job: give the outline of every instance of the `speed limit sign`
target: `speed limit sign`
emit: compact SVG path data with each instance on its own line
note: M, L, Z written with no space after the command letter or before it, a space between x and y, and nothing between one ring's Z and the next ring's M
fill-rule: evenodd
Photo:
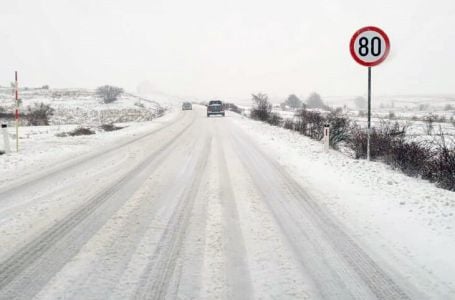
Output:
M368 26L357 30L351 38L349 46L351 55L356 62L363 66L368 67L368 115L367 124L368 128L367 135L367 159L370 160L370 146L371 124L371 67L376 66L383 62L387 57L390 51L390 42L388 37L384 31L377 27L372 26Z
M385 60L389 53L390 49L390 42L388 37L384 31L379 28L372 26L368 26L362 28L355 32L351 39L350 44L350 51L352 56L356 62L364 66L370 67L375 66L381 63Z

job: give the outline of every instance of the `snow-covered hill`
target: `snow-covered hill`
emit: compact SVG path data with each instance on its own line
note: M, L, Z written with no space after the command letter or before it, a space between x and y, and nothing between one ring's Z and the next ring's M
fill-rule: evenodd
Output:
M25 111L28 107L38 103L48 104L54 109L54 113L50 120L50 125L72 125L91 126L112 123L124 122L147 121L151 120L161 115L166 107L154 100L141 97L128 93L121 95L117 101L105 105L97 95L94 90L84 89L20 89L21 111ZM0 106L7 112L13 112L14 108L14 102L11 88L0 88Z

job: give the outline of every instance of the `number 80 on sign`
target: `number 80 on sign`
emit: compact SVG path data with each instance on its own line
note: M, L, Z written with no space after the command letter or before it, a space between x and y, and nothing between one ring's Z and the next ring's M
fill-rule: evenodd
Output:
M364 66L370 67L375 66L381 63L385 60L389 53L390 49L390 42L388 37L384 31L379 28L372 26L367 26L369 27L364 27L355 32L351 39L350 44L350 51L352 56L356 62Z

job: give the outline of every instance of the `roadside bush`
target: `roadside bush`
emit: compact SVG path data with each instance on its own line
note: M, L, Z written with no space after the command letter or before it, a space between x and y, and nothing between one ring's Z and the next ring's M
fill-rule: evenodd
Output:
M257 94L252 94L253 107L251 111L251 115L250 115L252 119L263 121L267 121L270 118L272 109L272 104L269 102L268 97L266 94L259 93Z
M107 85L103 85L105 86L101 86L96 89L96 94L102 99L104 103L111 103L117 100L120 95L125 91L121 88L113 86Z
M338 110L330 113L327 117L327 122L330 126L330 138L329 142L331 147L338 149L339 143L348 141L350 137L350 126L351 122L347 116L340 114L342 113Z
M28 106L27 109L25 117L29 124L29 125L36 126L40 126L49 125L49 120L50 116L52 116L54 112L54 109L50 107L51 106L43 103L35 103L32 107Z
M431 176L430 181L436 182L438 186L455 192L455 149L453 145L450 149L448 145L447 145L444 134L440 133L441 141L438 146L435 154L431 164Z
M378 158L383 157L388 154L394 143L397 143L400 139L404 139L406 132L406 126L400 126L399 122L392 123L382 121L378 127L372 127L370 137L370 157L373 161ZM363 158L367 158L367 142L368 140L367 129L361 128L358 124L354 124L351 128L350 138L347 144L354 152L355 159Z
M283 127L286 129L291 130L295 130L295 125L294 121L290 119L286 119L283 124Z
M123 127L119 127L114 125L115 124L112 123L108 124L103 124L99 127L103 130L107 132L119 130L124 128Z
M277 113L271 113L271 114L267 121L270 125L277 126L281 126L281 125L283 122L283 118Z
M296 115L298 119L296 126L297 131L304 135L317 140L321 140L323 136L323 128L326 121L324 117L318 112L311 111L303 109Z
M73 136L90 135L96 134L95 133L95 132L89 128L83 127L79 127L70 132L68 132L68 135Z
M392 144L390 150L385 156L384 161L390 165L402 171L407 175L412 176L421 176L424 178L428 179L432 177L432 172L429 166L434 155L430 145L424 143L412 142L406 142L402 139L399 139Z

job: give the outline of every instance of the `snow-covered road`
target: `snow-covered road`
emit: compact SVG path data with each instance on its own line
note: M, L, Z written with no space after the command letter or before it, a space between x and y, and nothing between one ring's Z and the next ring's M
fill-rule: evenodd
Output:
M240 118L236 116L206 118L204 109L195 105L195 110L183 112L175 119L150 132L83 156L70 162L43 169L36 175L5 182L0 187L0 299L231 299L419 299L442 297L436 292L424 290L406 278L399 257L393 265L356 238L355 234L319 202L318 196L306 190L288 171L254 141L238 124Z

